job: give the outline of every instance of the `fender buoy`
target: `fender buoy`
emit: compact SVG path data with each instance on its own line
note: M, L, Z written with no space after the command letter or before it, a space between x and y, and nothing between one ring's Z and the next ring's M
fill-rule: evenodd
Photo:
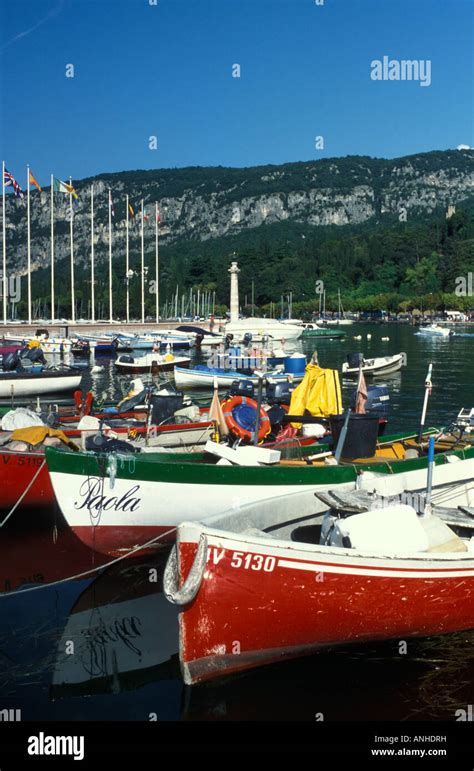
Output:
M227 425L230 431L242 439L251 440L254 432L249 428L254 423L257 410L257 402L247 397L236 395L222 403L223 414ZM264 408L260 407L260 425L258 435L258 441L261 442L271 430L270 420ZM239 407L243 408L243 414L239 417ZM249 411L251 414L249 419ZM248 429L245 425L249 426Z
M84 415L89 415L91 410L93 399L93 395L92 391L88 391L86 395L85 403L83 407L83 411Z
M74 400L78 413L82 415L89 415L91 409L93 398L93 393L90 391L87 392L86 397L84 403L82 400L82 393L79 389L74 392Z

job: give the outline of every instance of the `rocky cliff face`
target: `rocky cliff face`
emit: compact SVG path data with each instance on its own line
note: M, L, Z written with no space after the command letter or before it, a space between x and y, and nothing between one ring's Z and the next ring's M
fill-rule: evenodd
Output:
M474 150L427 153L389 161L362 157L351 157L290 164L240 169L194 167L190 168L126 172L104 175L74 183L80 201L73 209L75 257L78 262L89 260L91 244L90 211L90 186L94 184L95 212L94 244L98 261L106 257L108 248L108 188L112 190L115 212L113 223L114 255L125 254L125 194L129 194L136 216L130 223L130 251L136 255L140 248L140 199L144 200L146 216L145 227L146 250L154 249L154 203L158 200L161 214L160 239L165 244L191 239L204 240L235 233L267 223L289 220L313 226L360 224L370 220L379 221L389 214L410 219L459 202L474 195ZM41 193L31 191L32 227L32 261L34 267L50 266L50 192L46 189ZM26 263L26 205L7 197L7 232L9 268L24 274ZM70 196L55 193L55 258L59 260L70 256L68 209Z

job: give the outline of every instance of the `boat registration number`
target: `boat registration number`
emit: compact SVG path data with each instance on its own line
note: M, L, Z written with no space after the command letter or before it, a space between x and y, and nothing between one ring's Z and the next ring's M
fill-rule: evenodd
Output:
M232 551L230 565L233 568L258 571L271 572L275 569L276 563L276 558L272 556L266 556L242 552ZM213 547L209 547L207 558L207 562L211 562L216 566L226 555L226 550Z
M242 552L233 552L230 565L234 568L242 568L248 570L271 572L274 570L276 563L275 557L271 556L266 556L255 554L246 554Z

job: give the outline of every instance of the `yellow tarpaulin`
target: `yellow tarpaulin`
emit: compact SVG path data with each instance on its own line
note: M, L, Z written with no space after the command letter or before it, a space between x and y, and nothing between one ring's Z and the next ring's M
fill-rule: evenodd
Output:
M24 428L17 429L12 432L11 439L14 441L22 441L35 446L44 442L46 437L56 437L73 449L78 450L78 446L61 431L45 426L33 426Z
M324 417L342 413L342 401L338 370L324 369L314 364L309 364L306 368L304 377L302 381L292 394L289 412L290 415L302 415L307 412L316 417ZM300 427L299 423L293 423L293 427Z

